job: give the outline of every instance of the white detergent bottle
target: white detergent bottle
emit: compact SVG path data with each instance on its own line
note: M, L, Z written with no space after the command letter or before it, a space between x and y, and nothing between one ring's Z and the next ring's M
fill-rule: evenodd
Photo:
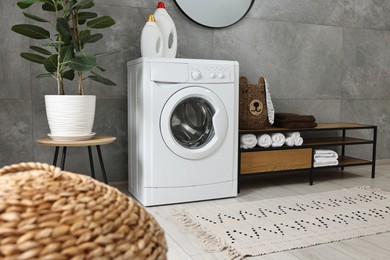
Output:
M163 55L163 38L162 33L156 22L156 21L153 15L150 15L147 22L144 27L141 34L141 55L144 57L162 57Z
M167 12L165 8L164 2L158 2L157 8L154 14L157 24L159 27L162 33L163 39L163 57L171 58L175 58L176 57L177 47L177 33L175 25L172 19Z

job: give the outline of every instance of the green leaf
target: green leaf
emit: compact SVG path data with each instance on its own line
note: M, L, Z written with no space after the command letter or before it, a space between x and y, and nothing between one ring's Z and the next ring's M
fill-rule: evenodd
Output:
M56 54L54 54L44 60L43 63L43 64L45 68L48 72L56 72L57 70L58 55Z
M40 74L35 77L37 78L44 78L51 77L55 76L51 73L43 73L45 74Z
M25 59L35 63L42 64L43 64L43 63L46 58L42 56L36 54L30 53L23 53L19 54Z
M80 40L83 46L86 42L87 42L90 37L91 37L90 30L82 30L84 31L80 31Z
M73 50L71 47L65 46L66 47L62 47L60 51L60 64L69 62L73 57L74 59L74 55Z
M108 55L115 54L120 52L120 50L115 50L107 52L99 53L94 54L95 57L107 56Z
M10 29L15 32L34 39L46 39L50 38L50 32L40 27L35 25L25 24L18 24L20 25L15 25Z
M107 16L101 16L103 17L96 18L87 22L87 26L91 28L98 29L106 28L111 26L115 24L115 22L111 17Z
M57 48L60 47L64 45L64 42L62 41L51 41L46 43L43 45L45 46Z
M63 79L64 78L70 80L70 81L74 79L75 75L75 74L74 70L69 70L65 72L62 74Z
M97 17L97 14L92 12L79 12L78 15L78 22L79 24L83 24L89 19L91 19Z
M99 66L96 66L96 68L97 68L101 71L103 72L106 71L105 69Z
M79 1L75 4L73 5L71 9L88 9L94 6L93 0L81 0Z
M105 85L116 86L116 85L117 84L112 81L108 79L101 76L94 72L91 72L95 75L91 75L87 77L95 81L105 84Z
M38 16L34 15L24 12L23 11L24 16L39 22L49 22L49 21Z
M98 34L91 35L89 39L88 38L87 43L91 43L96 42L101 39L103 38L103 34L98 33Z
M42 54L48 55L52 55L52 53L46 49L36 46L30 46L31 49Z
M42 1L45 2L42 6L42 8L43 10L48 11L55 12L56 10L55 6L54 5L51 1ZM57 9L60 10L64 9L63 8L62 5L58 3L57 5Z
M68 66L72 69L76 71L86 72L92 70L97 65L95 56L91 55L92 54L84 53L81 52L76 54L76 57L69 61Z
M32 4L40 2L48 3L52 1L48 0L20 0L22 1L18 1L17 4L21 9L25 9L31 6Z
M57 18L56 28L59 33L65 36L71 36L71 32L72 33L67 19L63 18Z

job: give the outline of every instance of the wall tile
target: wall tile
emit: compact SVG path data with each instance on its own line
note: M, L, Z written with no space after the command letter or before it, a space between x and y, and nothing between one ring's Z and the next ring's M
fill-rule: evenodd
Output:
M269 21L265 21L253 19L245 19L234 26L214 32L214 58L238 60L240 64L240 73L247 76L251 82L257 82L258 76L263 75L269 80L272 91L273 97L277 99L334 99L340 96L340 89L342 53L342 29L334 27Z
M28 38L11 31L11 27L16 24L21 24L27 22L21 11L16 5L16 1L6 0L2 0L0 3L0 15L1 19L0 34L0 64L0 99L27 99L31 97L30 72L30 63L19 56L21 52L28 52L29 48L28 42L29 44Z
M32 161L33 157L32 148L32 125L31 102L27 100L1 100L0 105L0 167L11 164L22 162Z
M251 11L248 13L248 17L252 18L293 22L313 24L330 25L340 26L343 22L343 14L344 12L343 1L337 0L309 1L311 0L278 0L274 1L260 0L255 0Z
M342 82L342 97L356 99L390 99L390 47L390 32L370 30L345 28L344 31L343 55L344 71Z
M390 30L390 6L389 1L383 0L344 0L345 9L344 16L344 27L363 28L385 30Z
M390 158L390 138L389 140L390 132L390 111L389 106L390 100L343 100L341 103L341 120L346 121L365 124L374 125L378 125L377 140L377 159L381 159ZM372 158L370 148L364 148L363 147L355 148L351 147L350 154L368 159ZM372 132L366 131L355 131L352 136L363 138L372 138Z

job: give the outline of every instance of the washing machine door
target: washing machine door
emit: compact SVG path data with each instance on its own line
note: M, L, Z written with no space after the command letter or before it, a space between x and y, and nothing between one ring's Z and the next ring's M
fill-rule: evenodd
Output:
M206 88L195 86L191 86L178 91L169 98L164 107L160 119L160 128L163 140L170 150L177 155L183 158L197 160L209 156L219 148L225 137L228 125L228 119L226 110L222 102L215 93Z

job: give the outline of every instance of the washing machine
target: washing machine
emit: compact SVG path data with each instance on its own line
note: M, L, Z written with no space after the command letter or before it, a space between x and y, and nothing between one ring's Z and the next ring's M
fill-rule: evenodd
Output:
M231 197L237 196L238 158L238 88L239 64L234 61L226 61L191 59L140 58L127 63L128 71L128 133L129 161L128 188L130 193L144 206L150 206Z

